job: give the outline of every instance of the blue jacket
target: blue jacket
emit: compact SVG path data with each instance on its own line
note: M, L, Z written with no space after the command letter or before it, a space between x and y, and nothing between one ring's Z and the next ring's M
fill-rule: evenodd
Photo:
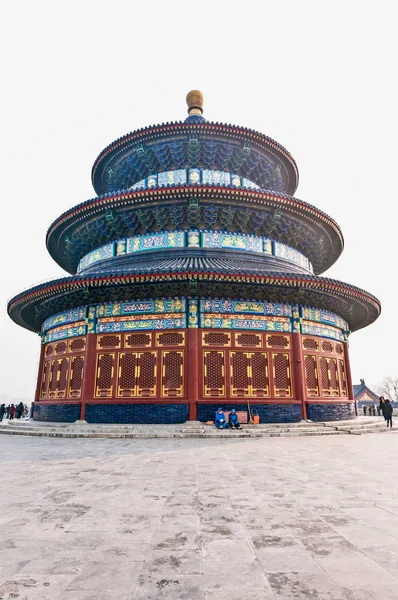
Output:
M236 413L232 413L232 411L229 415L229 422L234 423L234 424L238 422L238 415Z
M225 421L225 415L223 411L221 414L218 412L216 412L215 421L218 422L222 420Z

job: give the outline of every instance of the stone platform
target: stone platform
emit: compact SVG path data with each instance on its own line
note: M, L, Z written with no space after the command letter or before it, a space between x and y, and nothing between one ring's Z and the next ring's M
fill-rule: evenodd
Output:
M398 581L398 508L396 448L397 436L394 432L367 436L339 435L252 439L236 438L232 432L210 439L52 439L48 437L0 436L1 473L0 478L0 599L5 600L253 600L397 600Z
M356 434L355 435L376 432L389 432L383 418L360 417L354 420L330 422L317 422L303 421L299 423L277 424L264 423L256 425L248 424L243 425L241 430L217 430L214 426L210 426L200 422L190 421L182 424L170 425L121 425L113 425L91 424L80 421L71 424L46 422L27 420L4 422L0 424L0 434L76 438L129 438L133 439L146 438L223 438L232 436L236 438L285 437Z

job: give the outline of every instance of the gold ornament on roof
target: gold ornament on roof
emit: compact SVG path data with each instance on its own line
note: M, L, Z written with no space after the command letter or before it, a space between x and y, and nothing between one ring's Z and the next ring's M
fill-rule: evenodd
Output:
M198 90L192 90L186 95L186 100L188 107L188 115L203 115L203 93Z

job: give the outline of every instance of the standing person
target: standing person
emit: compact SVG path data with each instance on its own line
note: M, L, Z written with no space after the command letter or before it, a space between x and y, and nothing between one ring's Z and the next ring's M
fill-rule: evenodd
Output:
M10 407L9 415L9 419L12 420L15 418L16 408L13 403L12 403Z
M5 405L4 403L0 405L0 423L3 419L3 417L6 411Z
M7 405L6 408L6 419L9 419L10 415L10 405Z
M388 428L389 424L391 429L392 427L392 423L393 407L389 400L387 399L385 400L384 409L384 415L386 422Z
M216 413L215 418L215 425L217 429L225 429L228 425L225 419L225 415L222 409L223 408L219 408Z
M17 419L20 419L22 416L24 409L24 407L23 402L21 402L17 405L16 410L16 415Z
M363 408L362 406L364 416L366 416L367 408L365 404L364 403Z
M379 401L379 406L380 410L383 415L384 419L385 418L384 411L385 404L385 400L383 396L380 396Z
M229 415L229 417L228 424L231 429L235 429L233 428L239 429L241 426L239 422L237 414L235 409L232 409Z

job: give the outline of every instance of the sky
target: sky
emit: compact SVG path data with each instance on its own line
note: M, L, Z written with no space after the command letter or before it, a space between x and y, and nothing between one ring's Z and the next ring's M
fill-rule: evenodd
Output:
M0 401L32 400L35 388L40 347L39 336L14 324L6 314L6 302L18 292L49 279L66 275L47 253L45 239L47 228L62 212L96 195L91 185L91 167L99 152L115 139L139 127L186 118L185 96L190 89L200 89L204 95L204 116L210 120L246 126L269 135L289 150L297 162L301 181L295 196L322 209L338 222L346 239L343 255L325 274L358 286L376 295L382 301L382 314L375 323L350 337L351 364L354 383L376 384L387 375L397 376L397 278L395 264L397 237L397 99L396 66L397 47L394 2L286 0L187 2L173 0L140 2L75 0L67 2L23 1L2 3L0 26L1 75L0 120L2 280L1 289Z

